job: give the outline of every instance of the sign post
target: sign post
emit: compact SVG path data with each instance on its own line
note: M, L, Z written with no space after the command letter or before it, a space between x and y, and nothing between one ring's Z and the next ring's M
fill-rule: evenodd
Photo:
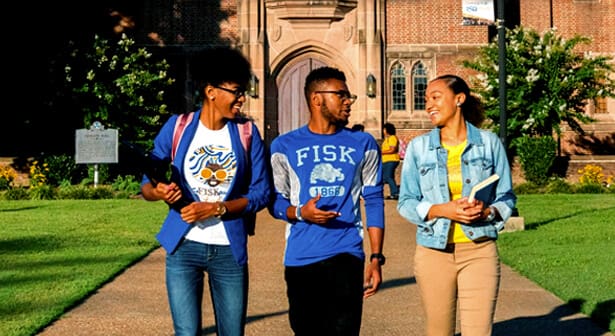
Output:
M99 178L98 165L102 163L118 163L118 133L117 129L106 129L98 120L92 123L89 129L80 129L76 130L76 138L75 145L76 150L75 159L77 164L94 164L94 187L97 187Z

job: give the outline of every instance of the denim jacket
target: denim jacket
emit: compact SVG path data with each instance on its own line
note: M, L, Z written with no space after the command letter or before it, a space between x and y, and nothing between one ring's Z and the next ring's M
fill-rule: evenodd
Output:
M426 220L431 205L449 202L451 198L448 181L447 168L447 152L440 143L440 128L435 128L428 133L415 138L408 144L404 161L402 167L400 193L397 208L401 216L417 226L417 244L432 248L442 249L446 247L452 220L443 217ZM500 178L487 200L483 200L487 206L491 205L497 208L501 219L491 222L476 222L469 225L462 224L461 229L470 240L486 239L497 239L498 232L504 228L505 222L509 219L516 204L516 197L512 189L512 180L510 168L505 149L498 137L492 132L479 129L467 122L467 145L461 156L461 172L463 181L462 196L468 196L473 186L496 172Z

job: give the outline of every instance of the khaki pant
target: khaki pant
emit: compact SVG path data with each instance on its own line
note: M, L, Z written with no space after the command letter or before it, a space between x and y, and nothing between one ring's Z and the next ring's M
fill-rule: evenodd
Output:
M456 310L458 304L459 310L461 334L465 336L487 336L491 333L500 280L500 263L496 243L490 240L478 243L465 243L449 244L446 250L436 250L417 245L414 264L414 271L420 291L427 319L427 324L426 328L428 336L449 336L455 333Z

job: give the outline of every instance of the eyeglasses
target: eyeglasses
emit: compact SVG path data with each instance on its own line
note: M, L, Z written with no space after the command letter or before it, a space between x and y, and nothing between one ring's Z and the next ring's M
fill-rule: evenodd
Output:
M316 93L331 93L335 94L342 100L347 100L352 104L356 101L357 97L358 96L350 93L350 92L343 90L340 90L336 91L313 91Z
M220 89L229 93L233 94L236 98L237 99L241 98L241 97L246 95L245 89L244 89L240 87L234 90L233 90L219 86L214 86L215 88Z

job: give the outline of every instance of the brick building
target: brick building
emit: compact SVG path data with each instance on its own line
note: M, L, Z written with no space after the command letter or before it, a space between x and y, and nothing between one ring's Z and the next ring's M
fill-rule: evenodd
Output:
M360 123L379 140L383 123L391 122L397 126L399 135L407 140L430 129L431 125L424 111L422 92L428 80L442 74L451 72L466 77L470 71L457 65L459 60L472 57L478 48L484 45L497 34L494 27L462 25L462 0L432 0L428 1L394 0L287 1L279 0L229 0L220 2L220 10L228 16L218 22L220 35L224 40L241 48L253 64L258 86L246 106L246 112L255 119L267 141L306 122L308 115L302 91L304 78L311 69L323 65L337 66L347 74L349 88L360 97L353 106L350 124ZM615 21L615 2L610 0L505 0L505 24L510 28L518 25L533 28L540 32L554 26L564 38L577 34L590 37L594 42L580 52L615 56L615 29L608 29ZM562 155L615 154L615 100L604 99L588 105L587 112L599 121L587 126L588 136L580 138L571 132L565 132L560 142ZM614 174L615 164L608 157L607 170ZM198 5L198 1L177 3Z
M408 139L431 128L425 113L421 94L427 80L444 73L454 73L466 77L470 71L457 65L459 60L469 58L496 34L495 27L462 25L462 0L438 0L422 1L400 0L291 1L271 0L179 1L146 1L144 30L157 32L157 44L169 46L196 46L214 41L239 46L252 62L258 87L246 104L246 112L255 119L267 141L306 122L308 115L302 91L303 81L310 69L326 64L337 67L347 73L349 88L360 97L353 107L350 124L360 123L377 138L381 138L381 127L384 122L394 122L400 136ZM505 23L510 28L520 25L542 31L554 26L565 38L578 34L590 37L594 43L579 51L597 54L615 55L615 32L607 28L615 23L615 2L608 0L505 0ZM567 132L562 139L562 154L596 154L591 143L600 142L599 154L615 154L615 100L605 99L588 105L587 112L597 119L597 123L587 126L590 136L584 139ZM180 18L174 21L168 19L169 10Z
M496 34L495 27L462 25L462 0L240 0L144 0L131 2L103 0L95 3L106 8L119 8L109 12L116 22L117 31L130 28L141 45L160 47L179 71L176 80L185 87L180 95L185 109L191 109L195 100L190 71L189 55L196 50L216 44L232 45L241 49L253 64L255 87L244 108L255 121L267 141L306 122L309 115L302 90L305 77L311 69L325 64L337 67L346 73L349 87L359 98L353 106L350 124L360 123L379 140L382 136L381 129L385 122L395 123L399 135L407 140L432 128L425 113L421 94L430 79L447 72L467 77L470 71L457 65L459 60L471 57ZM577 34L589 37L594 41L581 52L615 56L615 23L615 0L504 0L506 27L521 25L541 31L554 26L565 38ZM611 175L615 172L615 131L615 99L604 99L588 104L587 112L599 122L585 126L589 136L581 137L567 131L561 139L562 155L611 155ZM46 31L59 21L67 27L53 35L59 38L69 32L80 31L91 19L85 11L90 4L57 6L50 3L35 22L47 23L40 31ZM24 87L43 70L25 65L15 77L15 89ZM36 118L50 125L58 122L53 114L41 112ZM56 40L44 38L45 51L60 47ZM23 100L30 100L28 90L16 90L11 96L24 96ZM40 44L25 43L32 53L38 52ZM19 122L20 114L11 115L9 121ZM33 111L45 111L46 105Z

